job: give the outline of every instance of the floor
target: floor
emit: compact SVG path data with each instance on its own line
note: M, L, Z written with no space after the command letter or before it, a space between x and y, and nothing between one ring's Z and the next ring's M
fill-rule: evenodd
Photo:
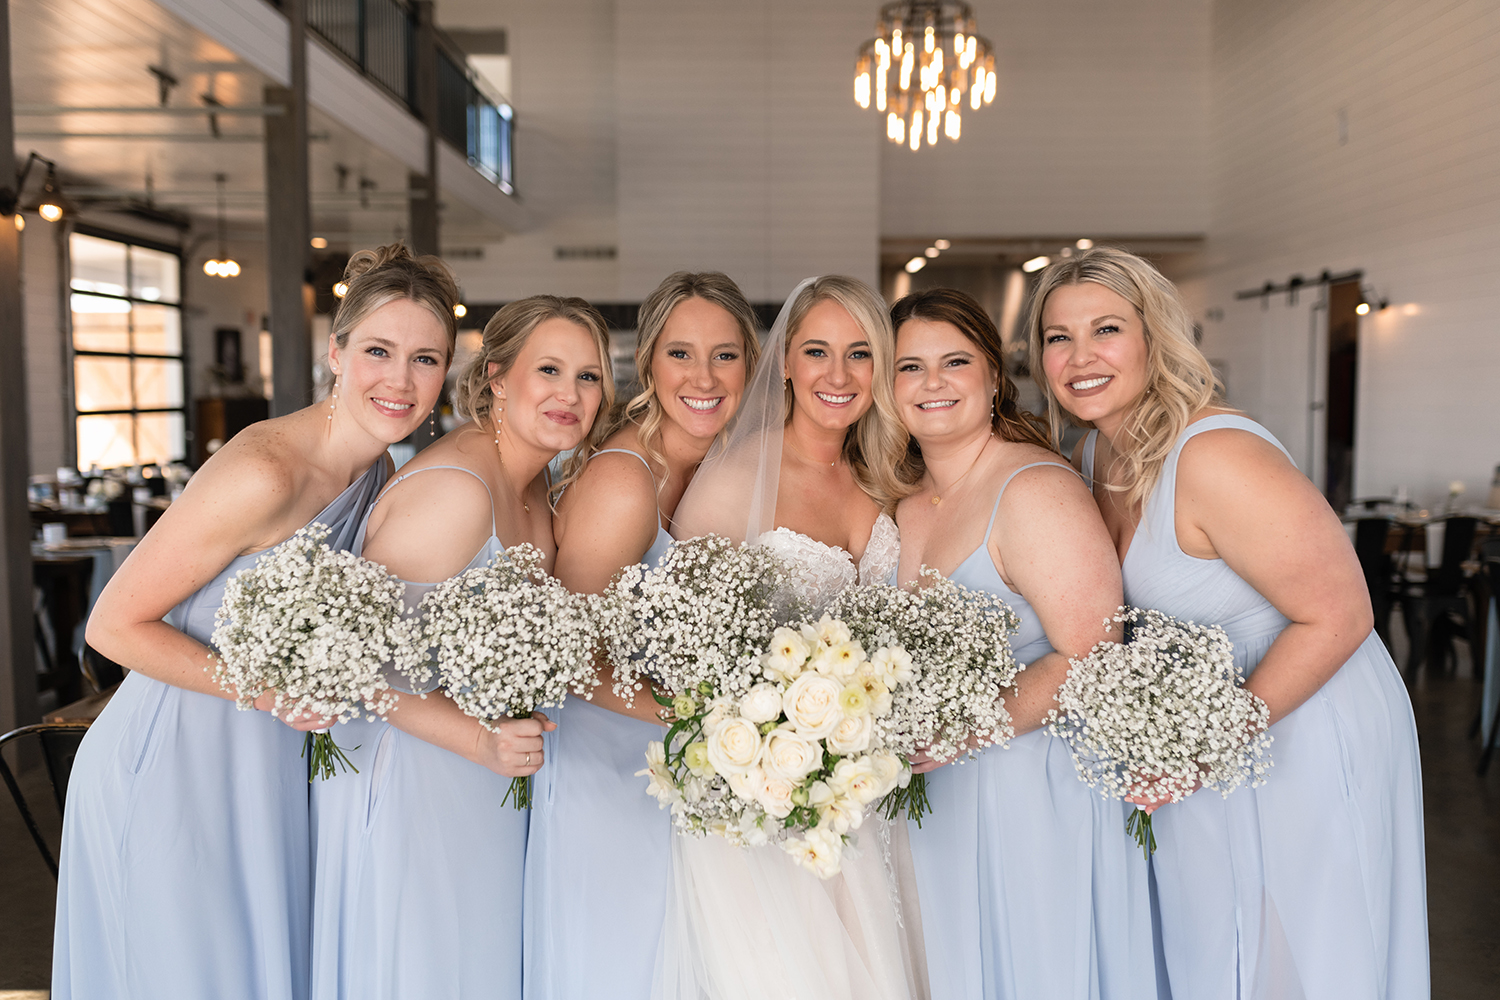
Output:
M1411 695L1421 740L1427 832L1428 885L1433 995L1434 1000L1493 1000L1500 992L1500 754L1485 778L1474 774L1478 748L1468 735L1476 710L1479 689L1461 643L1460 663L1454 675L1420 678ZM45 997L44 993L9 993L13 991L45 989L49 976L54 883L7 797L0 791L0 998ZM41 803L39 819L50 842L55 846L59 824L41 768L24 775L23 783L32 801ZM1395 639L1398 654L1405 654L1398 624Z

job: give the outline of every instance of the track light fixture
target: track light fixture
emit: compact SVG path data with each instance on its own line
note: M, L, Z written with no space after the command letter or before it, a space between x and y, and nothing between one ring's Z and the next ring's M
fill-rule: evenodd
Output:
M18 210L28 177L34 164L39 162L45 164L48 168L42 189L35 202L26 207L35 211L46 221L58 222L73 209L63 193L57 175L55 162L32 151L17 174L14 188L0 189L0 215L12 215Z

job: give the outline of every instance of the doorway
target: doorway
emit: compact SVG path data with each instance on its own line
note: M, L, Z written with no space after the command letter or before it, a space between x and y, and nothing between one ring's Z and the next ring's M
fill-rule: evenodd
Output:
M1353 498L1354 468L1354 439L1357 404L1359 315L1356 310L1363 298L1360 281L1352 280L1331 284L1328 296L1327 368L1325 438L1325 495L1334 511L1342 512Z

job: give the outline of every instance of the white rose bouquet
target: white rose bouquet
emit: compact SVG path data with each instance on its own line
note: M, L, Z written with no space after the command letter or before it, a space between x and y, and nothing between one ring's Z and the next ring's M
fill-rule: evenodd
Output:
M316 522L305 527L227 582L222 603L216 613L210 658L215 679L228 690L236 691L238 708L248 710L261 691L276 690L275 713L321 717L343 722L369 712L383 716L395 701L383 670L407 640L401 614L404 585L379 565L323 543L330 529ZM327 730L307 733L302 754L311 758L310 777L331 778L339 768L354 768Z
M647 747L648 792L671 809L679 831L695 835L717 834L742 847L775 844L821 878L837 875L848 834L860 826L869 806L906 781L910 774L901 757L886 747L884 722L893 709L893 694L910 676L909 660L899 648L879 649L872 657L844 624L826 616L815 624L801 620L808 607L792 596L788 570L765 548L738 546L716 536L674 543L659 568L627 568L604 596L601 626L622 696L642 689L647 678L676 695L653 694L673 721L664 739Z
M946 760L992 745L1004 745L1013 734L1010 717L1000 699L1024 665L1016 663L1009 640L1021 623L1013 611L996 596L967 588L925 567L918 582L910 587L875 585L848 588L833 601L828 612L846 623L870 645L900 649L908 681L893 693L893 711L882 723L884 744L905 758L921 749L935 759ZM929 810L924 775L917 775L887 798L883 806L891 819L902 809L919 824Z
M1176 803L1202 785L1227 795L1242 783L1259 786L1272 763L1266 757L1272 738L1267 731L1269 713L1264 701L1241 686L1234 666L1232 645L1222 628L1184 622L1155 610L1121 608L1108 625L1123 625L1123 643L1101 642L1085 657L1071 660L1071 671L1057 694L1058 705L1048 729L1068 742L1082 780L1108 798L1149 795ZM1138 807L1128 817L1126 826L1148 858L1156 847L1149 814Z
M432 680L435 666L438 684L463 711L494 732L504 719L524 719L541 708L560 705L569 690L587 697L598 682L594 671L595 629L589 597L573 594L541 568L542 554L528 543L509 548L486 566L474 568L442 582L422 598L414 624L414 635L397 664L416 690L424 690ZM518 809L531 808L530 777L516 777L506 795Z

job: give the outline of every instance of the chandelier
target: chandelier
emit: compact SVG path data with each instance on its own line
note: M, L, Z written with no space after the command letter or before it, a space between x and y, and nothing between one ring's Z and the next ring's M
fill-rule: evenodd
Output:
M959 140L962 108L966 102L972 111L993 101L996 88L992 43L976 34L977 26L970 4L953 0L902 0L881 6L877 37L865 42L858 55L854 85L856 103L867 109L873 102L878 112L886 112L886 134L889 141L919 150L924 138L929 146L936 146L940 127L947 139Z

